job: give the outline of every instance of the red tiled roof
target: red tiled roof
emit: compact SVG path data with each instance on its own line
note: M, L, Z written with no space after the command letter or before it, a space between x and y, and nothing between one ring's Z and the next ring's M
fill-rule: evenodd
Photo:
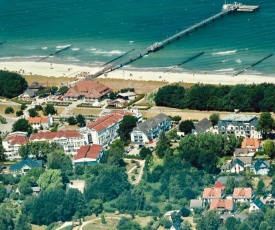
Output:
M252 188L235 188L233 194L233 198L237 199L238 198L252 198Z
M213 199L211 202L210 206L210 210L222 209L232 211L234 206L234 202L232 200L224 199Z
M76 160L84 158L89 158L96 159L99 155L99 154L102 149L102 145L93 144L91 145L87 145L83 146L78 150L76 155L74 156L74 160Z
M28 120L29 124L40 123L47 123L48 121L48 117L30 117Z
M219 181L218 181L214 184L214 188L219 188L223 191L225 188L225 186Z
M260 141L261 142L259 139L255 138L245 138L242 142L241 148L249 148L258 149L260 145Z
M98 133L99 132L105 129L111 125L118 122L118 121L122 119L124 115L118 114L111 114L107 115L100 117L96 120L91 122L86 126L91 129L95 129Z
M85 81L80 81L76 83L73 87L68 90L68 92L63 96L66 97L74 97L83 96L86 98L100 98L105 95L112 91L111 90L109 87L108 87L96 81L91 81L83 80Z
M12 135L14 136L9 136L4 140L7 141L11 141L10 144L13 145L19 144L20 145L24 144L28 142L29 142L29 138L25 136L19 135Z
M205 188L203 192L203 198L207 198L218 199L222 197L222 192L221 188Z
M82 134L75 130L60 130L56 132L45 131L41 131L37 133L31 135L30 140L41 139L51 140L55 138L59 138L63 137L68 138L82 137Z

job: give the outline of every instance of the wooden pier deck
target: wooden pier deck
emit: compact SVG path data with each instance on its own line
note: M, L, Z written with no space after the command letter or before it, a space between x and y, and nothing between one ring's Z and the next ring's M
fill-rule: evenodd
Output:
M165 46L176 40L180 40L180 37L187 36L192 32L195 31L200 28L206 26L206 25L215 21L218 19L222 18L226 15L235 12L239 11L242 12L252 12L258 9L260 7L258 6L251 6L239 4L235 3L236 4L227 4L223 5L222 11L212 16L181 31L159 42L157 42L151 45L145 49L133 54L130 56L106 66L102 69L93 74L89 75L87 78L88 80L92 80L92 79L119 68L120 68L134 61L135 61L152 52L155 52L161 49Z

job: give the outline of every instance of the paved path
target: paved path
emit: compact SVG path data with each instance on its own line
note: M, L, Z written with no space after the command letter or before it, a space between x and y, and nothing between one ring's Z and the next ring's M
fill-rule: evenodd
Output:
M101 220L101 218L97 218L92 220L84 222L83 223L79 228L79 230L83 230L83 227L91 223L96 221ZM105 219L115 219L119 220L122 218L116 217L106 217L105 215Z
M0 122L0 130L2 133L7 132L11 132L13 124L15 124L13 123L19 119L18 117L10 117L3 114L0 115L5 118L7 122L7 124L1 124Z

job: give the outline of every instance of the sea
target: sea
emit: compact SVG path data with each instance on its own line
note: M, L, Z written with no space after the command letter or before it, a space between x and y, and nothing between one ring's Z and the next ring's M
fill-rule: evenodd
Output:
M96 0L49 0L45 1L37 0L28 1L22 0L0 0L0 41L7 41L0 46L0 61L36 61L69 45L73 47L44 60L48 62L80 65L93 67L102 65L133 49L128 56L168 37L200 21L220 12L225 1L221 0ZM260 5L260 9L253 13L236 12L214 22L169 45L157 52L149 54L125 67L130 69L167 70L175 71L198 72L224 74L233 74L249 66L270 54L274 55L255 66L246 70L246 74L262 75L275 77L275 0L244 0L242 4ZM182 65L178 64L203 51L204 54Z

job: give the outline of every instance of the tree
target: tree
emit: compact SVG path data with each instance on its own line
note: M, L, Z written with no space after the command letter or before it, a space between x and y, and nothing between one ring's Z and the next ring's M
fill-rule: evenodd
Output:
M140 157L143 159L144 159L148 156L152 156L152 154L149 148L143 147L142 147L139 153Z
M9 114L14 113L14 109L13 108L9 106L9 108L8 106L5 110L5 114Z
M69 89L67 86L61 86L58 91L58 92L62 94L62 95L66 93Z
M128 218L122 217L119 222L116 228L119 230L142 230L141 226L137 222L133 221L132 220Z
M259 123L257 127L258 132L259 131L262 131L263 135L263 136L266 140L267 135L271 132L274 127L274 120L269 112L264 112L260 114Z
M190 210L186 207L182 207L181 211L180 209L181 214L183 217L187 217L191 214Z
M76 116L76 120L77 122L79 127L84 127L86 124L85 117L83 115L79 114Z
M177 130L178 129L174 128L168 132L167 133L166 135L167 137L170 141L174 141L178 139L179 137L177 134Z
M57 113L56 109L55 109L53 104L47 104L45 108L44 109L44 115L46 116L50 114L52 115Z
M74 116L70 116L67 120L70 126L71 125L76 125L77 123L77 121Z
M271 225L267 222L266 221L262 221L260 225L259 226L259 230L270 230L273 228L271 226L273 225Z
M26 181L21 181L18 186L18 188L21 194L25 195L29 195L33 193L32 192L31 183L29 183Z
M31 126L26 119L22 118L18 120L13 124L12 129L13 132L19 131L26 132L30 135L32 132L32 128Z
M270 140L266 140L263 145L263 149L264 151L271 159L275 157L275 145L274 141Z
M50 93L53 95L58 91L58 87L56 86L52 86L50 89Z
M5 70L0 70L0 96L6 97L9 98L13 98L21 94L26 90L28 85L25 79L20 75L16 73L12 72L4 71Z
M26 103L22 103L24 104L21 104L20 109L21 110L25 110L27 107Z
M55 169L50 169L46 171L41 175L40 176L37 182L37 183L41 188L42 189L46 190L47 189L53 189L62 188L63 186L62 178L61 174L61 170Z
M198 221L196 229L199 230L217 230L219 227L220 219L219 214L218 214L214 211L210 211L206 213L206 215L201 217Z
M235 182L233 177L228 177L226 183L225 187L225 191L226 195L228 195L232 194L235 186Z
M0 161L5 161L6 159L4 146L3 148L2 144L2 140L0 136Z
M97 217L103 210L103 204L102 200L98 199L93 199L88 203L88 207L91 212L91 214L95 214Z
M31 117L37 117L38 115L38 113L35 108L30 109L28 110L30 118Z
M14 225L13 218L12 214L10 210L5 208L6 207L1 207L0 212L0 229L3 230L14 230Z
M227 230L237 230L240 224L240 220L239 222L236 218L232 217L228 217L225 223L225 226Z
M106 224L107 223L105 217L105 216L102 212L101 217L101 222L102 224Z
M44 108L40 105L35 105L34 109L37 111L42 111L43 109Z
M271 191L272 197L275 197L275 177L272 178L271 187Z
M184 120L186 121L182 121L179 126L179 129L182 133L183 131L185 135L186 135L192 132L192 129L195 129L194 124L191 120Z
M259 229L260 222L261 223L264 219L264 215L262 211L254 211L256 212L249 213L247 220L247 225L250 226L248 227L253 226L254 229Z
M177 123L181 120L181 117L179 116L173 116L172 118L171 116L171 121L173 121Z
M159 136L159 139L157 143L155 151L156 151L157 156L161 158L164 157L166 151L169 147L169 141L167 137L166 137L164 132L161 132Z
M47 168L50 169L60 169L62 173L62 175L67 177L67 176L72 174L73 171L72 166L72 162L70 158L65 154L63 150L56 150L47 155Z
M2 203L4 199L5 199L7 195L7 191L4 185L1 183L0 186L0 202Z
M126 141L130 139L130 134L132 131L135 126L136 128L136 126L138 119L134 116L129 115L125 115L123 118L121 123L120 123L118 131L117 131L119 135L121 140L125 142Z
M264 195L265 189L264 191L265 186L264 182L261 178L258 182L257 189L257 194L260 195Z
M27 216L23 215L20 215L17 220L15 224L15 226L14 230L31 230L32 228L31 229L31 224L28 223L28 220Z
M23 111L21 110L20 110L16 112L16 116L18 117L23 115Z
M218 121L220 120L220 117L218 113L212 113L214 114L210 115L210 123L211 121L213 128L217 123L218 125Z

